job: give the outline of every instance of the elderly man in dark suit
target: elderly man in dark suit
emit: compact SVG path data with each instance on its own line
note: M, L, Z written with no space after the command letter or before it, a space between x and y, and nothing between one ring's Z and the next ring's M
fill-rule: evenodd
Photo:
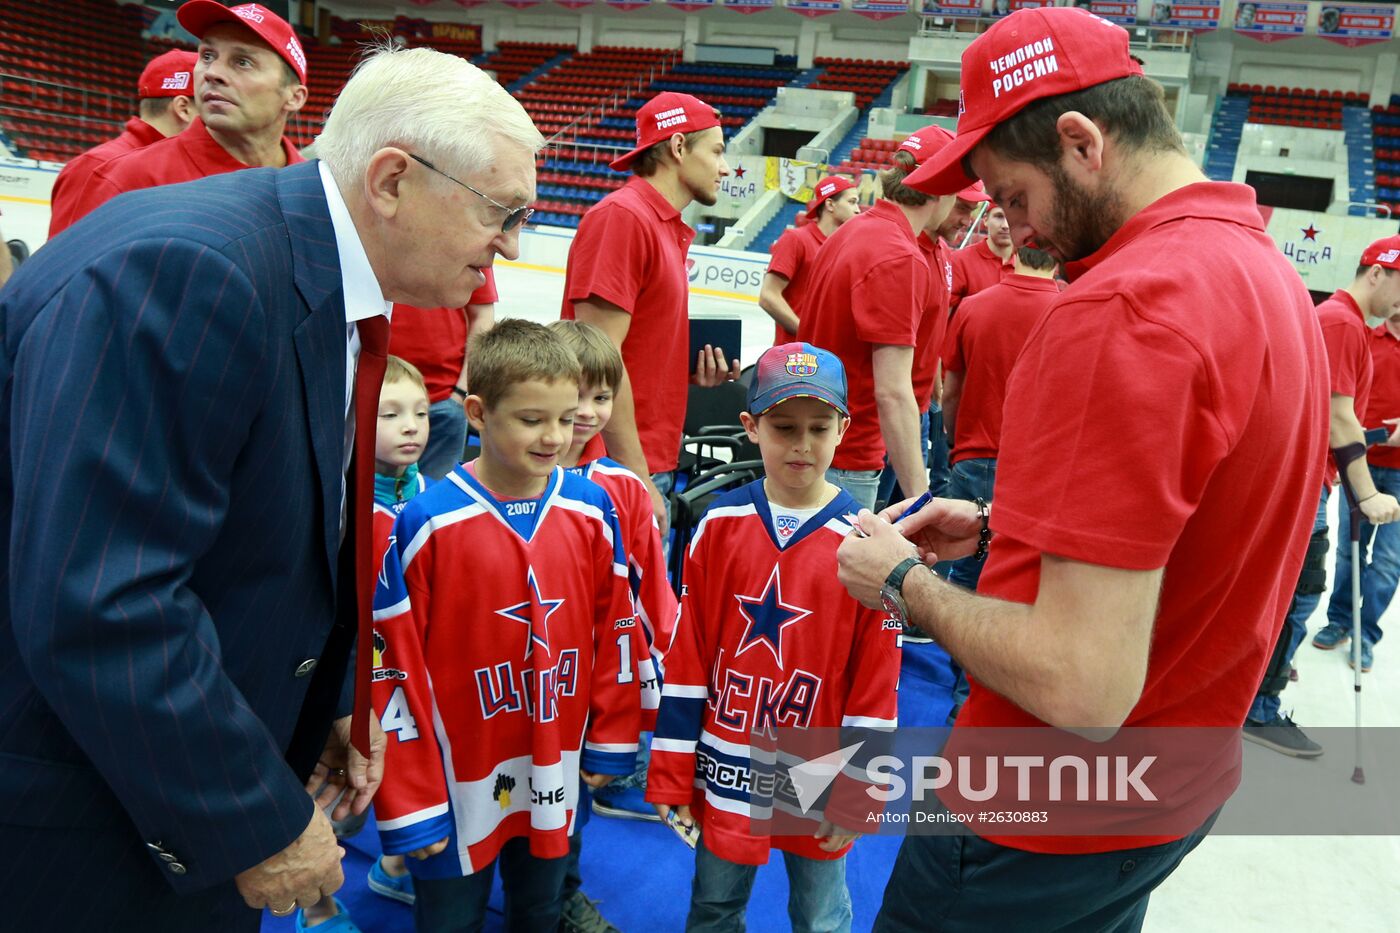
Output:
M374 425L391 302L460 308L481 284L496 255L517 256L519 226L534 195L534 157L543 140L519 105L495 82L459 58L423 49L379 52L362 64L337 101L317 146L322 160L280 170L252 170L120 196L52 241L0 292L0 540L8 573L0 616L0 844L11 866L0 889L8 929L256 930L263 906L283 917L340 887L340 849L308 786L343 794L339 812L365 810L382 770L382 736L367 706L368 667L347 676L357 636L365 657L375 562L367 533Z

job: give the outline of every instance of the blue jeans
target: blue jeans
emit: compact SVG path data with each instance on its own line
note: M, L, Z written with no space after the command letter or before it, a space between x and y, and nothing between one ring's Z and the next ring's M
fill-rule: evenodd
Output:
M920 420L921 434L920 448L923 452L925 465L929 467L930 485L935 495L942 495L947 479L947 446L942 431L942 411L937 405L933 405L928 412L923 413ZM907 498L897 482L894 470L886 457L886 464L880 475L877 503L891 504ZM933 466L941 450L942 469L936 478ZM934 446L930 447L931 435Z
M1321 594L1295 594L1286 616L1284 626L1284 637L1290 638L1286 658L1290 663L1298 646L1306 635L1308 621L1321 599ZM1267 722L1277 716L1281 707L1280 696L1257 695L1248 713L1248 719L1257 722ZM1323 487L1312 533L1315 534L1327 528L1326 510L1330 488Z
M878 498L880 475L880 470L842 470L829 467L825 474L826 480L840 487L850 494L861 508L874 510Z
M499 866L504 894L504 928L512 933L556 933L562 907L562 896L568 857L540 858L530 855L527 837L515 837L506 842L495 862L468 876L443 879L414 879L415 894L414 921L416 933L478 933L485 925L488 901L495 872Z
M447 475L462 459L467 433L467 421L463 407L455 397L449 398L432 404L429 409L429 432L428 441L419 460L419 471L435 480L440 479Z
M1400 582L1400 524L1372 525L1362 520L1360 532L1361 616L1363 639L1373 644L1382 638L1379 620L1391 601ZM1340 519L1333 590L1327 610L1328 623L1344 628L1350 634L1353 628L1352 611L1352 569L1350 539L1350 512L1344 501L1339 501ZM1400 496L1400 469L1371 466L1371 473L1377 489L1393 496Z
M789 883L788 912L793 933L849 933L853 912L845 876L846 859L818 860L783 852ZM696 850L696 863L686 933L741 933L745 928L745 910L751 894L758 866L732 863L709 852L703 834Z
M980 498L987 502L992 501L997 462L996 458L971 458L958 461L952 465L950 482L948 488L948 498L970 500ZM985 560L969 556L952 562L948 575L949 581L971 590L976 590Z

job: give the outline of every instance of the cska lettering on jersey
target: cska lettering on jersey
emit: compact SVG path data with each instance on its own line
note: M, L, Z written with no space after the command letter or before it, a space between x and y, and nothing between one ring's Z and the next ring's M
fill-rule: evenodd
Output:
M579 654L577 649L568 649L561 652L553 667L538 672L532 667L516 667L515 663L508 661L476 669L474 675L483 719L489 719L501 713L511 713L523 711L537 722L546 723L557 719L559 698L574 697L577 687Z
M710 704L717 721L737 732L759 731L782 727L808 728L823 682L819 676L797 669L784 680L741 673L731 668L720 670L717 662L715 683Z

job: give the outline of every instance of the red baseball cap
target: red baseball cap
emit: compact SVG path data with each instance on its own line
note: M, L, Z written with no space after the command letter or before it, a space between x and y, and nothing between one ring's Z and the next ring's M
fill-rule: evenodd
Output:
M960 200L974 204L983 203L991 203L992 199L985 193L985 187L980 180L957 193L956 197Z
M251 30L288 63L303 84L307 81L307 63L304 51L291 26L277 14L256 3L248 3L228 8L215 0L189 0L178 9L177 18L182 27L200 39L208 28L219 23L229 22L241 25Z
M920 129L906 137L896 150L910 153L913 156L917 169L903 180L907 183L909 177L913 177L931 156L947 147L954 139L953 133L937 125L931 125Z
M974 180L963 168L963 159L998 124L1006 121L1032 101L1082 90L1112 80L1142 74L1142 67L1130 56L1128 31L1078 7L1023 8L1001 19L968 46L962 55L960 99L956 141L905 179L906 185L933 195L959 191Z
M635 148L613 160L609 167L622 172L645 150L677 133L685 134L702 131L721 124L714 108L694 96L675 92L659 93L640 108L636 113L637 141ZM212 0L191 0L191 2L212 2Z
M194 52L173 49L154 58L145 66L138 80L138 98L142 99L184 96L193 96L193 70L198 57Z
M821 205L836 194L857 187L856 183L843 176L835 175L822 179L814 188L814 196L807 206L806 213L809 217L813 217L820 209Z
M1367 267L1378 265L1390 269L1400 269L1400 236L1390 236L1376 241L1366 248L1361 257L1360 264Z

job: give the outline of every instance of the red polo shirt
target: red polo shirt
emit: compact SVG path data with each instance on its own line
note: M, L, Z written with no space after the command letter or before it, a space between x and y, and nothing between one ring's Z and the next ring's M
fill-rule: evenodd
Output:
M944 371L964 374L957 413L951 463L967 459L998 457L1007 384L1013 367L1032 328L1061 292L1054 279L1012 273L999 283L966 299L952 320L943 353Z
M1315 514L1328 435L1327 362L1317 315L1297 273L1265 232L1252 188L1205 181L1174 191L1135 214L1096 253L1066 269L1073 283L1032 328L1008 384L991 523L995 534L978 590L992 597L1028 604L1036 600L1043 554L1132 571L1165 568L1142 695L1124 723L1126 727L1187 725L1239 727L1245 719L1293 592ZM975 681L953 733L972 726L1039 726L1037 718ZM1118 850L1167 840L1134 836L988 837L999 843L1032 851L1072 853Z
M1372 378L1366 414L1362 422L1366 428L1384 427L1393 432L1396 426L1384 424L1385 419L1400 417L1400 340L1390 333L1384 322L1369 331L1368 344L1372 362ZM1400 448L1381 445L1368 447L1367 458L1370 465L1400 470Z
M767 271L788 280L788 284L783 290L783 298L800 318L810 275L809 264L827 238L817 222L810 222L802 226L786 230L771 247L771 259ZM774 346L796 341L796 335L776 324Z
M430 401L435 403L449 398L460 374L466 355L468 324L464 310L459 308L440 308L425 309L396 303L393 310L389 352L412 363L423 375ZM494 304L498 299L493 270L487 269L486 274L487 282L472 295L469 304L474 305Z
M142 148L166 138L158 129L138 117L132 117L127 122L121 135L86 151L70 160L59 173L54 182L51 194L51 220L48 234L51 238L77 220L74 212L79 194L86 185L92 173L117 157L131 151Z
M915 356L913 367L913 384L916 399L920 406L921 413L929 410L938 369L939 358L949 320L949 303L952 278L951 256L952 250L940 239L921 232L916 241L930 271L928 297L916 331Z
M201 119L197 118L183 132L140 149L117 157L90 174L86 184L76 193L70 224L120 193L162 185L174 184L248 168L225 150L209 133ZM287 165L305 161L290 140L283 136L282 145Z
M885 447L875 400L872 353L878 345L916 346L916 330L929 293L929 269L907 219L895 204L883 199L836 230L822 246L816 258L799 329L799 339L837 354L846 369L851 424L835 454L832 467L847 470L877 470L884 465Z
M688 276L685 257L695 232L683 222L679 212L646 180L636 176L587 210L573 240L569 254L561 318L574 319L574 302L595 296L620 308L632 317L621 352L632 389L639 437L651 473L668 472L676 468L686 408L689 379Z
M988 240L984 239L975 244L952 252L953 275L952 296L950 302L951 310L955 312L962 299L999 283L1005 275L1014 272L1014 264L1009 260L1003 260L991 250Z
M1373 366L1364 314L1352 296L1343 288L1318 305L1316 310L1327 352L1331 376L1330 389L1331 394L1351 397L1357 418L1363 425L1371 386ZM1329 486L1337 484L1338 476L1334 460L1329 456L1325 458L1326 480Z

